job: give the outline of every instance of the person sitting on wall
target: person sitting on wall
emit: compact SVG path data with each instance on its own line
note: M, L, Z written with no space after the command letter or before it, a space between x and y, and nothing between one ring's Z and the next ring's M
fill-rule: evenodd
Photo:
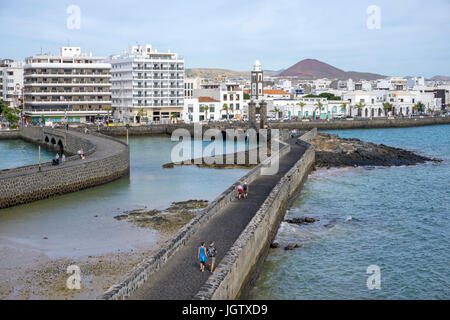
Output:
M81 159L84 159L85 155L84 154L83 148L81 148L80 151L79 149L77 153L78 155Z
M59 153L56 153L56 155L52 162L52 165L58 165L59 163Z

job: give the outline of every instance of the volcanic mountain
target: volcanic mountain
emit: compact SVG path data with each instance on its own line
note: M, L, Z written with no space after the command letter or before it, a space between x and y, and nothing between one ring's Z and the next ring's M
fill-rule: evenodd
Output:
M448 76L439 75L435 76L428 80L437 81L450 81L450 77Z
M320 78L337 79L345 80L350 78L356 80L364 79L367 80L374 80L387 77L386 76L377 74L369 73L364 73L351 71L347 72L315 59L306 59L299 62L278 74L278 76L284 76L297 77L301 79L316 79Z

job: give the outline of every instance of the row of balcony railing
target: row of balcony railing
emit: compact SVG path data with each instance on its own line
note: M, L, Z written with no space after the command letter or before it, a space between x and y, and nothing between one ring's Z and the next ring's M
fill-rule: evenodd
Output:
M89 97L79 97L70 99L67 97L60 97L60 99L25 99L25 103L32 103L53 102L85 102L83 101L90 102L111 102L111 97L105 97L104 99Z
M46 87L55 85L58 86L66 86L64 85L71 86L87 86L91 85L106 86L111 86L110 82L89 81L82 81L84 82L78 81L53 81L47 82L29 81L25 80L23 85L36 86L44 86Z
M99 69L95 71L91 71L80 69L74 69L76 70L66 71L68 72L60 71L56 71L52 70L46 71L35 71L27 70L24 72L24 76L43 75L74 75L109 75L110 73L109 69L105 70L106 69Z

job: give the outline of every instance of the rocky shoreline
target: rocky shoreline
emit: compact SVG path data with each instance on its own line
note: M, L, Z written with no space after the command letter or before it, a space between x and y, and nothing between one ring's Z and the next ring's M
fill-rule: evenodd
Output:
M442 160L419 155L413 152L399 148L391 147L381 144L376 144L362 141L358 139L339 138L338 135L323 133L319 133L311 142L316 148L315 168L319 168L368 166L394 166L413 165L430 161L433 162L439 162Z
M200 211L208 206L209 202L206 200L187 200L189 201L173 202L169 208L162 210L158 210L154 209L148 210L144 208L126 211L121 215L113 217L117 220L124 220L133 224L138 227L145 228L149 228L160 231L165 234L172 234L176 232L188 223Z

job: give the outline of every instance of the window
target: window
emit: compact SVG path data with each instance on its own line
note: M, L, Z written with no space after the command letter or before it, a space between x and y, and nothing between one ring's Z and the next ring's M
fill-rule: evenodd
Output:
M226 101L227 101L227 96L225 93L223 96L223 100Z

